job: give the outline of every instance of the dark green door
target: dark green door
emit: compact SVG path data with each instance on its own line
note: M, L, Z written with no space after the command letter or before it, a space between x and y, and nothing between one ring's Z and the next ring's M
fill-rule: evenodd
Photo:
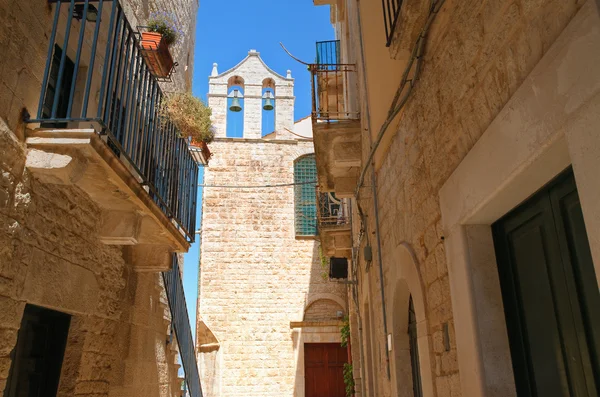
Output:
M573 173L569 168L536 194L494 224L493 232L517 392L519 397L598 397L600 382L599 350L600 344L600 296Z

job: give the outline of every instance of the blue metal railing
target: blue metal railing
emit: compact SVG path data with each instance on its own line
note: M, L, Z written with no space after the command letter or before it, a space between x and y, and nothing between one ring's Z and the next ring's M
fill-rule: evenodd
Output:
M333 65L341 63L340 60L340 40L331 40L329 41L322 41L316 42L316 64L321 65Z
M195 233L198 167L188 149L188 142L180 137L178 129L168 118L161 115L160 109L163 97L158 78L152 74L140 50L139 33L132 29L118 0L47 0L55 7L55 12L36 119L26 119L30 123L40 123L40 127L65 128L76 128L83 124L96 125L115 155L134 170L154 201L168 218L175 221L191 243L195 240Z
M340 43L338 39L331 41L321 41L316 43L316 63L308 66L312 76L312 118L318 121L334 122L344 120L355 120L359 118L359 112L350 110L349 107L348 83L350 74L357 72L354 64L341 64Z
M202 393L198 369L194 344L191 331L187 308L179 266L176 254L173 254L173 263L171 271L163 272L163 278L172 317L172 325L174 328L185 374L185 381L191 397L202 397Z

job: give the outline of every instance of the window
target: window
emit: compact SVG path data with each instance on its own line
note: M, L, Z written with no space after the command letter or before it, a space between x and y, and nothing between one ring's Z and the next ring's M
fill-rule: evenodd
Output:
M42 115L44 119L51 119L56 93L58 90L58 101L56 107L56 114L54 118L61 119L71 116L67 115L69 98L74 70L74 62L66 55L62 73L62 77L59 84L60 65L63 51L58 45L55 45L50 72L48 76L48 82L42 110ZM66 128L67 123L56 123L46 122L41 124L41 127L50 128Z
M416 317L412 297L409 298L409 311L408 324L409 344L412 373L413 387L413 393L414 397L422 397L422 387L420 369L418 348L417 325Z
M303 156L296 160L294 164L295 201L295 228L296 236L313 236L317 235L316 183L317 178L316 163L314 153L309 155Z
M70 323L71 315L27 304L25 308L19 332L16 346L11 353L12 362L4 393L5 397L42 396L47 397L56 396Z

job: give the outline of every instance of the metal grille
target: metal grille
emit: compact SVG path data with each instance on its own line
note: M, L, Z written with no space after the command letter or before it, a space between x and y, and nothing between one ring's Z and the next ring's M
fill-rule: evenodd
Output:
M414 397L422 397L422 387L420 369L417 334L417 325L416 316L413 303L412 296L409 299L409 308L408 327L410 355L412 372L413 390Z
M187 141L179 137L179 130L169 119L162 116L160 111L163 95L158 79L152 75L139 47L139 33L132 29L118 0L47 0L54 5L55 11L36 119L25 120L29 123L39 123L42 127L65 128L95 128L104 137L118 159L131 169L157 205L184 233L189 241L194 242L195 234L198 167L188 149Z
M317 235L317 217L316 194L316 184L305 182L316 181L317 176L315 156L311 154L300 158L294 163L294 182L302 184L294 186L295 198L295 231L297 236L313 236Z
M185 374L185 381L190 397L203 397L202 393L194 344L192 336L187 308L179 266L176 254L173 254L172 265L172 270L163 273L163 279L171 313L173 325Z
M388 48L391 44L395 30L398 24L399 16L403 0L382 0L383 12L385 26L386 38L386 45Z
M318 225L320 229L327 228L332 228L341 226L345 226L349 224L349 203L347 199L337 199L334 193L330 192L319 192L317 188L318 212Z

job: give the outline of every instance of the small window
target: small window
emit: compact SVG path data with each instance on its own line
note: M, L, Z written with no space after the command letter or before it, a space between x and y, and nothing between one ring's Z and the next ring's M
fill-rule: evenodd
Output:
M56 395L59 383L62 365L70 323L71 315L27 304L25 308L18 335L17 343L10 355L12 362L4 393L4 397L39 396L51 397Z
M317 236L317 230L316 195L316 183L317 177L315 156L312 154L301 157L295 161L294 165L295 201L295 228L296 236Z
M413 393L414 397L423 397L420 369L418 348L417 325L416 316L413 303L412 296L409 299L409 311L408 324L409 344L412 373L413 387Z

